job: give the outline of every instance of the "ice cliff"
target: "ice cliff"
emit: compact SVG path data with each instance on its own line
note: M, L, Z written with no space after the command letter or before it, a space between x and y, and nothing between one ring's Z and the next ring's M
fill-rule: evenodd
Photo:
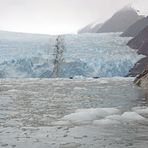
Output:
M140 58L142 58L141 55L138 55L135 50L133 50L126 45L130 38L123 38L119 37L120 33L106 33L102 34L91 34L69 35L62 35L62 42L64 50L62 52L62 57L58 56L62 61L58 69L58 77L72 77L76 76L93 77L105 77L122 76L126 76L129 71ZM23 77L36 78L48 78L53 77L54 66L55 58L55 48L57 45L57 36L29 35L13 33L10 34L0 33L0 78L19 78Z

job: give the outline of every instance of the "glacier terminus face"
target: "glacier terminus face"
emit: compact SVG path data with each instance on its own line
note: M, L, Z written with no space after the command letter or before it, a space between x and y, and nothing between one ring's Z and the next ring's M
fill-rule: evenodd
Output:
M65 78L73 77L77 76L90 77L103 77L126 76L129 71L134 65L142 56L137 54L135 50L129 48L126 44L130 38L123 38L119 37L120 33L105 33L103 34L96 34L62 35L62 44L61 42L63 48L61 60L58 66L58 77ZM57 36L31 35L24 35L19 33L17 34L8 34L0 35L0 57L1 55L0 64L0 78L51 78L53 74L55 58L60 57L54 54L59 52L55 52L57 44Z

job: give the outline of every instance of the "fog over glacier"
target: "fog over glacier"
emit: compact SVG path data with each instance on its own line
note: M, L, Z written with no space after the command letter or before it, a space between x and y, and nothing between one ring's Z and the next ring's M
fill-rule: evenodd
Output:
M130 70L134 65L142 56L137 54L135 50L130 49L126 44L130 38L123 38L119 37L120 33L112 33L108 34L93 34L71 35L63 35L63 53L62 62L60 62L58 76L63 78L66 77L82 76L87 77L103 77L122 76L126 76ZM11 33L3 33L0 37L1 38L0 51L1 55L0 66L0 78L22 78L24 77L29 78L48 78L52 77L54 66L55 51L54 51L56 43L57 36L31 35L27 34Z

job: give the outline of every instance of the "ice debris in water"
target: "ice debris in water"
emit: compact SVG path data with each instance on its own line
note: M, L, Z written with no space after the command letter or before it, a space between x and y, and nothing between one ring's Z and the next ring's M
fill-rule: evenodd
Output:
M131 109L136 111L131 111L123 112L122 114L122 111L116 108L91 108L89 109L77 109L75 112L65 116L61 119L63 120L56 123L59 124L69 124L67 123L74 124L87 124L100 125L117 124L128 122L135 122L146 121L148 120L141 115L136 112L143 113L147 113L148 115L147 108L139 110L141 109L139 108L133 108Z
M148 116L148 107L136 107L132 108L133 111L139 114L143 115L147 114Z
M135 112L126 112L121 115L122 119L133 121L144 120L146 119L137 113Z
M76 110L76 112L69 115L64 116L63 120L64 118L64 120L68 120L74 123L88 123L93 121L94 120L105 118L107 116L119 113L119 110L115 108L95 108L97 109L92 108L90 109L80 109Z
M99 120L94 120L93 123L95 125L102 125L115 124L119 124L120 122L115 120L107 119L103 119Z

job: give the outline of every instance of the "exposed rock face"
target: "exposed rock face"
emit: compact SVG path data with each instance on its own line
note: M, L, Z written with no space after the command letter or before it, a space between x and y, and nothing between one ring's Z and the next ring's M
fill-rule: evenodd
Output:
M144 70L139 76L137 76L134 82L136 85L143 88L145 92L145 97L148 101L148 69Z
M148 64L148 26L140 32L137 36L128 42L128 46L130 46L130 47L138 50L137 52L138 54L142 54L146 56L146 57L137 62L134 67L130 70L129 75L132 76L136 76L136 75L141 73L145 68Z
M136 10L130 7L126 7L124 8L113 15L110 19L105 22L99 30L98 33L111 32L123 32L129 27L143 17L141 16L139 16L136 11Z
M102 25L102 24L101 24L94 23L90 24L83 28L78 31L79 34L84 33L97 33L100 28Z
M148 69L144 70L140 75L138 75L134 81L135 84L144 88L144 89L148 89Z
M141 54L148 56L148 26L142 30L136 37L129 41L127 45L132 48L134 49L138 49L138 53Z
M136 63L134 67L130 70L128 76L134 76L134 77L138 75L143 72L143 71L148 63L148 57L144 57L146 58L143 58Z
M128 28L128 29L120 35L123 37L136 37L134 36L138 35L138 33L142 31L147 25L148 27L148 17L145 17L139 20Z

